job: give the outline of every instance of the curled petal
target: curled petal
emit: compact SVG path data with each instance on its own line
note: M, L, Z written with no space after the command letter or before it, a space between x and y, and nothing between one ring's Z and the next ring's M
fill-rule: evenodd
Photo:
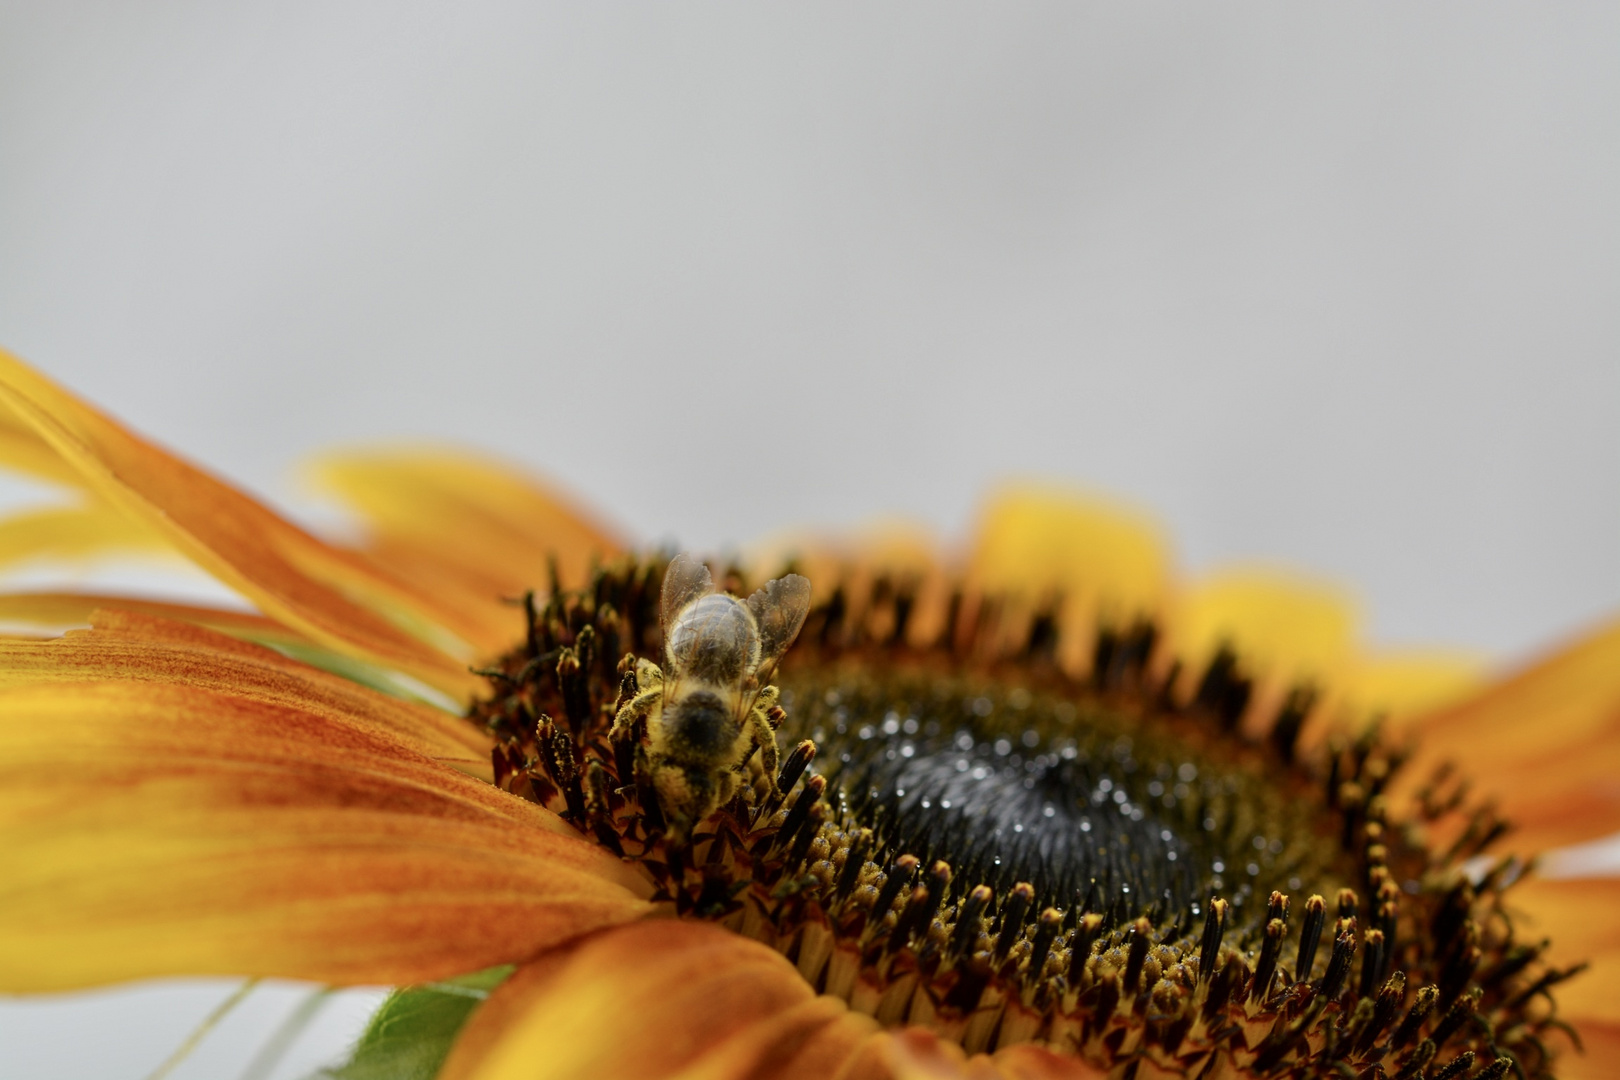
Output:
M511 608L501 601L548 581L548 560L554 559L562 581L573 588L583 584L592 561L619 553L624 547L622 540L540 479L505 464L456 449L400 449L331 454L314 461L310 471L316 484L339 498L363 518L367 531L365 553L400 577L428 587L466 615L466 625L477 644L489 652L510 644L515 623Z
M476 684L451 653L462 647L444 627L455 625L454 611L441 608L357 555L327 545L211 475L141 439L10 355L0 350L0 406L6 429L27 431L57 454L80 486L166 539L202 568L253 601L266 614L339 651L387 663L447 692L464 693Z
M170 681L32 681L0 687L0 989L12 992L60 990L134 978L174 974L249 974L341 983L401 983L436 978L504 962L520 962L576 935L644 915L646 886L624 866L548 812L430 760L363 715L347 716L333 698L295 706L292 695L233 693L181 671Z
M525 967L495 991L467 1025L440 1074L444 1080L543 1080L614 1078L621 1080L788 1078L816 1080L836 1075L876 1029L870 1018L850 1013L840 1000L816 996L789 962L761 944L706 924L660 920L621 926L546 956Z

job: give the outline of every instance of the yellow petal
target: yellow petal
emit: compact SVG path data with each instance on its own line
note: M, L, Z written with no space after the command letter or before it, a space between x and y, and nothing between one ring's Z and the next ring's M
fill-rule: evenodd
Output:
M969 562L968 582L997 607L997 622L1008 639L1000 644L1011 646L1027 633L1028 618L1042 608L1057 603L1062 644L1058 662L1076 672L1089 666L1098 622L1124 624L1139 617L1159 615L1170 587L1170 565L1167 545L1157 524L1112 502L1054 488L1024 486L1005 489L990 500L981 515ZM971 599L966 617L976 620Z
M1413 719L1460 700L1479 689L1485 680L1486 660L1477 654L1461 651L1413 651L1359 657L1347 666L1334 688L1340 692L1351 715L1356 717L1380 715L1396 728Z
M237 974L290 977L337 983L406 983L530 957L577 934L643 915L642 885L617 861L542 809L430 761L361 717L337 720L322 707L300 708L183 682L83 682L0 686L0 990L32 993L168 974Z
M1019 594L1038 600L1055 591L1077 607L1101 607L1105 613L1125 618L1154 612L1163 601L1169 582L1168 547L1157 524L1111 502L1061 490L1027 486L1007 489L993 497L983 510L971 557L971 569L979 583L989 591Z
M840 1000L817 997L788 961L761 944L707 924L664 920L621 926L544 957L521 970L496 990L468 1023L440 1074L442 1080L598 1080L607 1076L619 1080L741 1080L748 1077L817 1080L830 1076L877 1027L869 1018L851 1014Z
M366 551L378 562L408 580L430 584L437 595L448 589L461 599L457 606L477 614L480 645L491 651L509 644L521 628L505 599L548 584L548 559L555 559L562 581L573 588L584 584L591 563L622 551L623 542L550 485L520 470L464 451L407 449L330 454L312 463L313 481L359 513L367 525Z
M338 651L384 662L447 692L463 694L477 685L462 664L426 639L434 636L449 647L440 626L454 623L454 612L440 610L357 555L332 548L212 476L142 440L7 353L0 351L0 410L9 413L12 426L30 429L74 470L79 484L147 527L167 537L181 553L254 602L262 611Z
M1224 643L1234 646L1249 674L1279 682L1333 682L1354 655L1357 619L1351 598L1333 587L1272 569L1234 569L1206 577L1186 590L1176 607L1172 630L1174 648L1193 674L1201 673L1216 650Z
M41 558L80 561L114 552L173 555L172 548L163 537L102 502L87 506L50 508L0 518L0 569Z

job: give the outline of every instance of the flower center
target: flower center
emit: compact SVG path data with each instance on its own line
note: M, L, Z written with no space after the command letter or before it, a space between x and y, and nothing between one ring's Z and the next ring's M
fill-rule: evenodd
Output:
M1018 633L983 616L998 606L957 602L936 643L917 645L906 629L912 603L905 590L881 581L857 599L841 589L813 613L779 677L780 705L769 716L784 752L775 794L752 754L734 798L676 843L646 770L647 727L613 733L617 709L638 692L635 659L663 656L656 610L662 566L628 563L599 573L588 590L529 605L526 641L487 672L494 692L471 715L496 737L496 783L559 812L589 836L644 867L673 914L716 921L783 951L811 984L888 1024L921 1023L977 1052L1032 1041L1134 1074L1144 1060L1173 1075L1368 1075L1501 1077L1513 1066L1534 1077L1546 1067L1551 985L1572 973L1546 968L1538 945L1520 942L1500 900L1523 866L1483 854L1505 829L1487 810L1468 806L1459 780L1437 775L1411 816L1392 818L1383 792L1403 761L1372 732L1300 749L1315 696L1299 688L1263 723L1254 723L1251 687L1236 656L1221 652L1189 692L1178 691L1175 664L1156 664L1151 627L1099 632L1090 670L1078 676L1056 664L1056 619L1038 614ZM1453 836L1443 851L1429 848L1425 835Z
M1004 893L1019 882L1030 882L1040 905L1108 912L1115 922L1147 912L1197 914L1211 896L1223 896L1240 911L1275 890L1323 889L1348 879L1349 867L1334 867L1322 839L1331 829L1316 801L1291 800L1266 779L1152 729L1119 708L985 680L973 681L922 671L896 671L893 662L874 672L855 664L795 670L784 678L785 735L806 736L819 746L818 766L856 821L880 824L887 847L950 863L958 875Z

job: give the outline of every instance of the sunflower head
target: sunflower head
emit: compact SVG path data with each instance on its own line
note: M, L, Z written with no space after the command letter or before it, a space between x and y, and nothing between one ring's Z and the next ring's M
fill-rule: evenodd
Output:
M469 715L493 737L496 783L555 811L654 878L657 900L678 917L718 923L781 951L811 986L888 1026L921 1025L975 1053L1038 1042L1098 1068L1186 1075L1390 1076L1544 1074L1550 1066L1551 988L1573 972L1542 962L1542 945L1518 932L1503 894L1527 869L1518 859L1488 854L1507 826L1445 769L1420 779L1415 812L1394 812L1389 795L1409 756L1372 724L1355 731L1324 729L1315 686L1292 685L1259 717L1255 682L1239 652L1222 645L1194 672L1167 653L1155 621L1093 622L1083 667L1075 669L1058 591L1033 604L964 580L947 587L931 626L920 623L922 579L878 573L824 583L758 720L789 749L782 758L739 740L734 786L695 824L683 819L692 802L659 782L659 738L635 703L664 692L650 659L672 655L658 601L670 563L628 558L595 571L585 588L527 601L525 641L486 672L491 689ZM722 575L731 592L747 592L742 569Z
M65 528L78 548L165 547L185 554L255 604L256 613L75 593L0 595L0 614L36 630L0 644L0 989L35 993L173 973L278 976L332 983L421 983L488 968L485 978L430 985L476 995L517 969L429 1050L396 1023L411 994L377 1020L449 1080L605 1076L1069 1077L1527 1077L1600 1075L1559 1049L1564 1031L1587 1041L1592 1069L1617 1052L1614 881L1554 882L1498 849L1509 825L1470 785L1496 792L1532 851L1620 826L1614 787L1620 627L1609 626L1473 698L1423 717L1417 750L1386 725L1335 721L1371 685L1423 684L1422 672L1370 665L1357 695L1335 690L1334 676L1354 669L1341 614L1321 599L1234 578L1177 594L1151 528L1027 491L999 503L959 569L907 538L869 545L864 562L810 555L759 574L612 555L613 541L530 480L488 463L394 457L351 463L376 533L357 549L320 540L205 472L154 447L0 352L0 442L7 461L74 488L84 505L27 523L12 552L47 548ZM513 607L496 602L530 585L552 550L549 587ZM1521 908L1559 930L1561 945L1526 935ZM714 614L726 661L699 659ZM749 582L782 574L756 604ZM1596 975L1564 987L1589 955ZM469 674L469 655L499 656Z

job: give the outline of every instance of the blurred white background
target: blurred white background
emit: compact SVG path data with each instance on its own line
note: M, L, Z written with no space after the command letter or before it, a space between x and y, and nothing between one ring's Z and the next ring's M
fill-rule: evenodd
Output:
M639 538L715 547L797 524L845 525L900 512L961 536L982 493L1001 477L1040 475L1119 495L1161 516L1193 572L1240 558L1280 562L1354 586L1381 643L1467 645L1504 659L1551 643L1620 605L1620 6L1590 5L877 5L97 4L0 2L0 341L138 428L279 502L295 498L290 468L321 446L400 437L471 443L543 469ZM156 1065L226 988L188 983L0 1008L0 1076L139 1078ZM295 996L282 987L255 997L176 1077L234 1076ZM277 1075L294 1076L342 1047L371 998L336 1006Z

